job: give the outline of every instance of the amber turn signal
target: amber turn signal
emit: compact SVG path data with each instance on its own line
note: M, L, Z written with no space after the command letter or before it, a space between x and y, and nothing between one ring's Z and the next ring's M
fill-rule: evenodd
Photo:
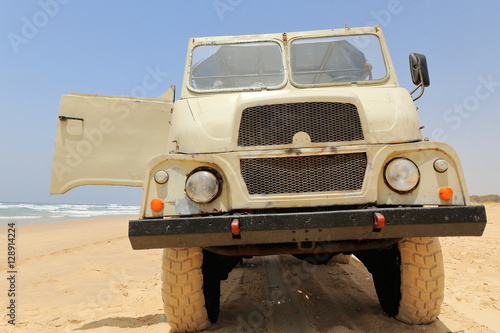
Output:
M452 198L454 193L453 194L453 190L449 187L445 186L439 189L439 196L444 200L448 200Z
M154 198L151 202L150 205L153 211L158 211L156 212L163 210L164 206L164 202L162 199L158 198Z

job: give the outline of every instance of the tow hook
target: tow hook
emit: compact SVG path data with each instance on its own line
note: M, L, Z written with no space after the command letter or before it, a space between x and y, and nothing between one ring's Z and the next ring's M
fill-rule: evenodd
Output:
M381 231L382 228L385 227L386 223L386 220L384 215L376 212L374 215L373 231L377 232Z

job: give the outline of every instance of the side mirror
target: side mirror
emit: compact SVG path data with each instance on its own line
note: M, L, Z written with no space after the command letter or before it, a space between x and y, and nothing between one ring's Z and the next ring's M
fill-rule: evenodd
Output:
M414 99L414 101L422 96L424 91L424 87L428 87L430 85L430 81L427 64L426 58L424 55L416 53L412 53L409 55L410 69L411 75L413 83L418 86L410 93L413 94L420 86L421 88L420 94Z

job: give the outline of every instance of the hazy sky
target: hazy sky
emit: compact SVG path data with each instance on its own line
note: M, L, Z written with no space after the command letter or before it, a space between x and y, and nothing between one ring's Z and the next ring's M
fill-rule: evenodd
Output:
M131 95L144 92L142 81L152 71L156 73L156 88L147 90L147 97L157 97L173 83L180 89L188 37L269 33L340 28L347 24L352 27L372 25L381 25L389 45L401 86L412 89L408 66L408 53L417 52L427 55L432 84L417 103L425 135L432 139L448 143L454 147L461 158L470 194L500 193L500 178L498 174L500 130L500 37L500 2L492 0L479 1L418 1L412 0L356 1L312 0L307 1L219 0L148 0L61 0L15 1L0 0L0 201L33 202L104 203L140 204L141 188L89 186L74 189L62 196L48 196L51 162L60 96L72 92L118 95Z

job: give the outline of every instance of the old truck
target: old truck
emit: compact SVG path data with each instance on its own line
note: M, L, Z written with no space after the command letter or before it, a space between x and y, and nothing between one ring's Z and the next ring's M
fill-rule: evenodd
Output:
M280 254L291 254L315 264L323 264L336 254L353 254L362 261L372 275L380 304L387 314L409 324L426 324L436 319L443 301L444 279L443 261L438 236L480 236L486 226L485 207L471 205L458 156L450 146L423 138L415 101L430 83L425 55L410 53L410 70L415 89L412 93L400 86L380 27L346 28L333 30L189 39L181 97L175 101L173 86L159 98L120 97L71 93L62 97L54 153L51 192L61 194L77 186L89 184L136 186L143 187L140 218L129 222L129 237L133 249L163 249L162 294L167 321L175 332L204 330L217 320L220 304L220 283L243 257Z

